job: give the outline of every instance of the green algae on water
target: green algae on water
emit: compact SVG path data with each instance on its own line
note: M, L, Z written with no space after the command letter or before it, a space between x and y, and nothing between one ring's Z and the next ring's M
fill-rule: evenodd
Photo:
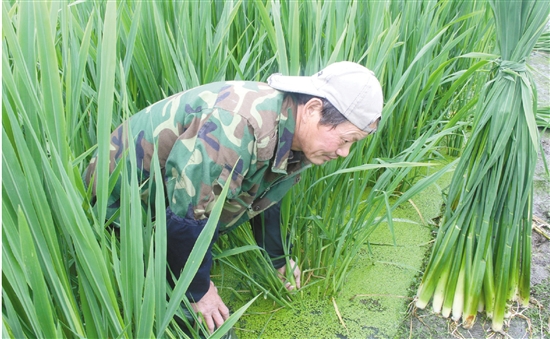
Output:
M345 288L333 297L324 295L323 291L319 291L314 281L303 287L293 298L292 307L282 308L269 299L260 299L251 306L235 326L240 339L258 338L394 338L405 317L408 306L413 297L410 287L417 278L433 236L432 232L433 220L439 216L442 200L442 187L446 187L450 176L446 176L441 180L413 198L412 201L399 207L393 215L396 246L393 245L391 232L386 225L382 225L369 237L370 245L365 245L358 254L346 277ZM237 309L243 302L229 294L226 301L225 295L230 289L221 287L222 296L232 309ZM243 288L243 283L235 276L230 279L237 279L231 283L226 275L224 279L224 286L236 285ZM240 294L245 300L251 297L245 294ZM343 324L339 319L338 312L342 318Z

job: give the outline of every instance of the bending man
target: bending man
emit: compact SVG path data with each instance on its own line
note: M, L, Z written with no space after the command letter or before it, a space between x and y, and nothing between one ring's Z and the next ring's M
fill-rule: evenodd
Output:
M126 142L129 133L134 139L140 180L148 179L154 147L157 143L159 160L165 179L167 208L168 260L171 271L178 277L225 183L230 180L230 188L216 232L225 232L250 219L258 244L266 249L273 261L274 268L284 275L289 268L296 278L296 286L287 284L287 289L300 288L300 269L290 260L291 268L286 267L280 229L279 201L299 179L300 172L312 165L318 165L349 154L351 145L376 130L381 116L383 101L381 86L372 72L359 64L348 62L337 62L311 76L284 76L280 74L272 74L266 83L241 81L212 83L179 93L156 103L134 115L111 134L110 168L112 172L127 147ZM197 312L201 312L210 331L222 324L230 314L209 277L212 259L211 245L187 292L187 296ZM109 201L110 215L119 207L120 190L117 185ZM88 183L95 169L95 159L91 161L87 174ZM263 224L257 216L264 211ZM147 192L143 192L147 204Z

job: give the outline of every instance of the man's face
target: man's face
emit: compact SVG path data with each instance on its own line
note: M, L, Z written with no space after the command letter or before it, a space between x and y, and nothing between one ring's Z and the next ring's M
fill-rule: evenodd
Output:
M320 165L328 161L341 157L346 157L349 153L351 145L355 142L364 138L369 134L361 130L351 123L347 122L337 125L335 128L331 125L321 125L319 122L321 116L320 109L315 109L308 112L300 127L300 135L298 135L299 146L297 150L302 151L308 160L313 164Z
M339 157L346 157L349 153L351 145L355 142L365 138L367 134L359 129L354 125L348 122L346 122L334 128L332 126L318 125L310 132L310 138L306 139L302 147L302 150L308 160L314 164L319 165Z

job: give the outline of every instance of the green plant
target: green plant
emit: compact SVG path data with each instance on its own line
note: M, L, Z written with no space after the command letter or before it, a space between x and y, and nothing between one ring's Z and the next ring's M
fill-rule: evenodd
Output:
M501 58L495 61L494 78L488 83L478 104L472 135L460 160L451 184L443 221L419 290L416 305L423 309L433 296L433 309L447 317L452 313L452 318L457 322L461 317L465 328L473 326L479 307L483 307L492 321L492 328L496 331L501 331L508 302L517 301L523 306L528 306L530 285L531 232L533 177L537 157L538 133L535 121L536 103L536 93L525 64L525 58L529 54L548 19L549 4L545 2L519 1L515 2L492 1L491 5L494 13Z
M79 170L88 151L82 154L73 153L80 148L71 146L74 136L83 133L83 120L88 116L83 109L90 108L90 104L80 105L82 92L71 90L74 82L85 88L83 61L91 45L91 28L97 18L102 32L116 31L116 3L111 1L106 5L104 18L94 9L81 39L71 7L57 3L21 2L8 9L5 2L2 6L4 42L8 52L3 54L3 90L2 167L3 254L2 261L3 287L3 334L7 337L143 337L186 336L173 320L175 314L184 318L180 303L200 260L210 243L222 206L224 193L214 209L208 224L193 250L191 264L186 266L173 291L169 290L165 277L166 263L166 237L162 180L151 180L157 186L155 203L157 219L152 223L151 210L143 215L135 171L129 171L122 166L112 179L122 176L124 196L119 218L120 236L111 228L105 228L104 215L110 187L109 180L101 180L97 190L97 204L92 208L90 191L86 190ZM123 72L116 72L116 38L111 33L98 36L98 72L100 79L96 102L100 113L98 118L99 154L107 154L114 98L119 96L122 109L127 117L126 87L115 90L115 79L124 84ZM55 27L48 14L59 13L62 32L65 25L73 25L74 32L64 35L63 45L54 44ZM211 337L219 337L230 328L247 307L237 310ZM99 164L103 178L108 178L106 162ZM159 163L155 161L152 178L160 176ZM74 72L81 75L75 79L71 76ZM61 77L59 70L60 64L64 65ZM77 67L69 61L79 60ZM136 167L134 155L131 166Z
M369 234L400 204L442 173L423 179L411 164L443 160L447 154L460 155L464 138L469 136L472 110L489 73L487 67L494 44L494 29L485 2L397 1L295 1L257 0L253 1L73 2L32 2L16 0L2 3L3 227L3 313L5 337L79 336L118 337L183 335L171 320L175 314L182 316L179 305L186 282L182 281L174 292L165 286L165 249L162 189L157 189L155 221L151 221L152 210L142 212L136 190L136 179L120 166L109 182L106 162L98 164L101 179L95 203L80 177L92 153L107 154L109 132L138 110L169 95L208 82L234 79L264 81L271 73L312 74L333 61L350 60L359 62L374 70L384 88L386 105L378 133L357 144L348 158L306 171L286 202L285 229L294 244L294 254L306 274L324 278L308 282L325 288L327 294L337 293L358 249L367 242ZM219 240L218 262L242 274L250 289L287 306L291 304L262 250L256 247L248 231L243 228ZM112 221L104 222L107 198L117 177L124 177L127 200L119 213L120 239L108 230Z

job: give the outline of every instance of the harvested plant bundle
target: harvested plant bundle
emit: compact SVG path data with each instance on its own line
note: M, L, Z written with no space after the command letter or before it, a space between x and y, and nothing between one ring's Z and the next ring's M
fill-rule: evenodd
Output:
M418 291L417 307L424 308L432 297L434 311L451 317L456 321L462 318L463 326L468 328L473 325L478 309L484 309L492 321L492 330L501 331L508 304L512 301L518 301L523 307L529 304L531 245L531 227L533 175L537 158L538 132L535 121L536 103L536 93L524 61L532 50L548 19L550 3L546 1L494 1L490 2L494 13L501 58L497 61L493 79L489 82L480 99L477 109L472 134L460 160L451 183L442 225L433 248L431 256Z

